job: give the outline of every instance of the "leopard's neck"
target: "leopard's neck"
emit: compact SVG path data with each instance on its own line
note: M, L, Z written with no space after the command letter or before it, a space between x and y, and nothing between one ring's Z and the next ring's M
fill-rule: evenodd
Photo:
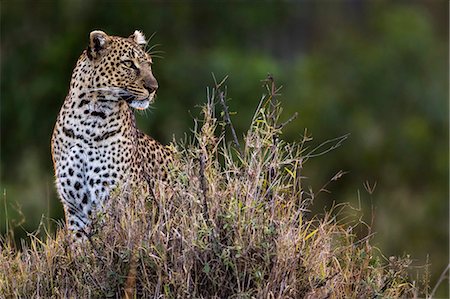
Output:
M73 139L78 139L88 144L93 145L104 142L111 137L124 139L132 141L136 138L137 131L134 113L124 100L111 101L105 100L94 93L87 94L80 91L70 91L60 112L57 123L61 129L69 135L73 135Z

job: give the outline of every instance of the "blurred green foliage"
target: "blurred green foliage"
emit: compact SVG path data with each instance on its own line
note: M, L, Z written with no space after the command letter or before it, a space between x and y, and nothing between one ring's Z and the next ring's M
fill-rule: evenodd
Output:
M160 86L154 108L137 116L140 128L163 142L182 138L192 125L192 116L198 113L197 105L206 99L206 86L213 84L211 72L219 79L228 74L228 93L230 109L238 112L232 119L240 137L245 131L263 90L260 82L270 72L283 87L282 94L286 119L297 110L300 117L285 129L284 139L299 140L306 129L314 136L314 145L349 132L352 136L342 147L327 155L311 160L306 168L307 184L317 191L340 170L349 171L346 176L328 186L332 194L320 193L313 207L320 212L336 200L361 204L370 223L374 206L376 242L386 255L409 253L422 265L430 254L433 283L448 262L448 164L448 3L443 1L408 4L392 4L386 1L309 2L293 3L282 1L243 3L170 2L32 1L10 1L1 2L1 180L2 196L0 232L5 233L5 212L9 219L19 222L21 217L14 207L23 210L25 222L15 230L18 237L36 229L43 214L54 219L63 219L62 209L54 191L50 153L50 138L54 122L67 91L72 69L79 55L86 46L89 31L101 29L113 35L128 36L136 29L141 29L149 36L155 33L150 42L159 45L153 51L164 51L162 59L155 58L154 71ZM377 184L374 195L364 191L364 181Z

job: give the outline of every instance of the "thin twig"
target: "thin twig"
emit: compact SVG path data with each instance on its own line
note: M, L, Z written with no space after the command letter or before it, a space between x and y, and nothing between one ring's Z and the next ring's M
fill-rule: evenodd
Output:
M271 148L273 157L272 161L278 161L278 135L276 129L278 128L277 121L279 113L279 102L276 96L279 96L278 91L281 89L276 87L274 77L269 73L265 82L266 87L269 92L269 104L268 117L270 121L269 125L275 129L272 136L272 142ZM277 167L271 161L269 168L268 173L269 179L268 177L269 185L271 186L278 174ZM269 187L269 199L271 204L272 210L272 214L274 211L274 194L273 189Z
M326 188L331 182L336 181L345 175L349 173L348 172L341 170L339 170L327 183L323 185L315 195L315 197L317 197L319 193L324 192L330 193Z
M204 153L200 154L200 183L203 195L203 208L204 216L207 222L209 223L210 218L209 217L209 213L208 206L207 202L208 202L207 192L206 185L206 180L204 172L205 172L205 163L204 159L205 159L203 154Z
M228 78L228 75L225 76L220 83L217 83L217 81L213 72L212 75L215 85L216 89L220 89L223 84L225 83Z
M242 153L241 149L236 133L229 114L228 108L225 102L225 97L224 92L220 91L220 93L217 89L218 87L216 86L216 90L219 94L219 99L222 105L224 113L224 118L226 122L230 128L232 134L233 140L234 143L238 150L242 157Z
M281 129L285 127L288 124L294 120L298 117L298 112L295 112L290 118L276 127L277 129Z
M276 118L275 120L276 114L276 108L278 105L278 101L276 101L275 85L275 81L272 75L270 74L269 74L267 79L270 84L270 86L268 85L269 90L270 88L270 114L269 116L272 121L271 125L274 127L276 127ZM275 138L274 139L277 137L275 136L274 135Z
M225 92L221 91L222 86L226 81L228 77L229 76L224 77L221 82L218 83L213 72L212 75L215 85L214 91L218 96L220 101L223 108L224 116L225 123L230 127L233 139L233 141L239 152L242 157L242 153L239 141L238 140L234 127L231 121L231 118L229 112L228 107L226 104L226 99Z
M305 161L311 158L323 155L341 146L344 141L350 136L350 133L349 133L342 136L328 140L322 143L318 146L309 152L305 157ZM335 142L332 146L320 152L317 152L326 145Z
M428 298L429 299L433 298L435 293L439 287L446 277L448 272L449 272L450 268L450 264L448 264L444 271L441 274L439 278L430 295Z

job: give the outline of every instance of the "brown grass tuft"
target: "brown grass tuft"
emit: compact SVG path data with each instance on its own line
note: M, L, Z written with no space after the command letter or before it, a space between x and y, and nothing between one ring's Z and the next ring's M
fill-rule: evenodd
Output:
M214 104L224 98L222 83L213 88L203 109L203 120L195 122L194 139L176 144L180 163L175 164L171 173L174 182L169 195L164 192L167 186L157 186L156 196L138 193L125 194L119 190L113 192L105 213L99 215L95 225L95 232L86 243L74 250L64 229L43 240L30 235L29 245L17 251L8 237L0 242L0 293L7 297L33 298L38 297L122 297L133 255L137 256L136 296L162 298L336 298L417 297L418 291L407 275L409 259L392 258L386 261L370 244L370 236L358 240L353 231L360 221L338 221L340 215L351 208L347 205L338 205L321 217L313 217L307 212L314 196L302 186L303 168L309 157L307 151L307 138L298 143L288 143L279 138L285 123L279 122L281 110L273 80L266 81L267 95L262 98L242 144L234 140L239 150L226 141L225 127L232 125L228 117L222 119Z

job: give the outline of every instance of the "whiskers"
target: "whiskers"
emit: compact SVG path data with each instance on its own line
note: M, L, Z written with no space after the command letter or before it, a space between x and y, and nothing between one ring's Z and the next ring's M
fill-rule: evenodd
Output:
M163 59L165 58L161 55L157 55L160 54L165 54L165 51L157 50L153 50L156 48L161 46L161 44L155 44L147 48L148 44L149 45L148 41L147 44L144 50L148 54L153 58L158 58ZM150 36L153 37L155 33Z
M135 110L137 114L138 115L142 117L148 118L150 113L151 115L156 109L156 107L155 107L150 103L148 107L146 109L140 110Z

